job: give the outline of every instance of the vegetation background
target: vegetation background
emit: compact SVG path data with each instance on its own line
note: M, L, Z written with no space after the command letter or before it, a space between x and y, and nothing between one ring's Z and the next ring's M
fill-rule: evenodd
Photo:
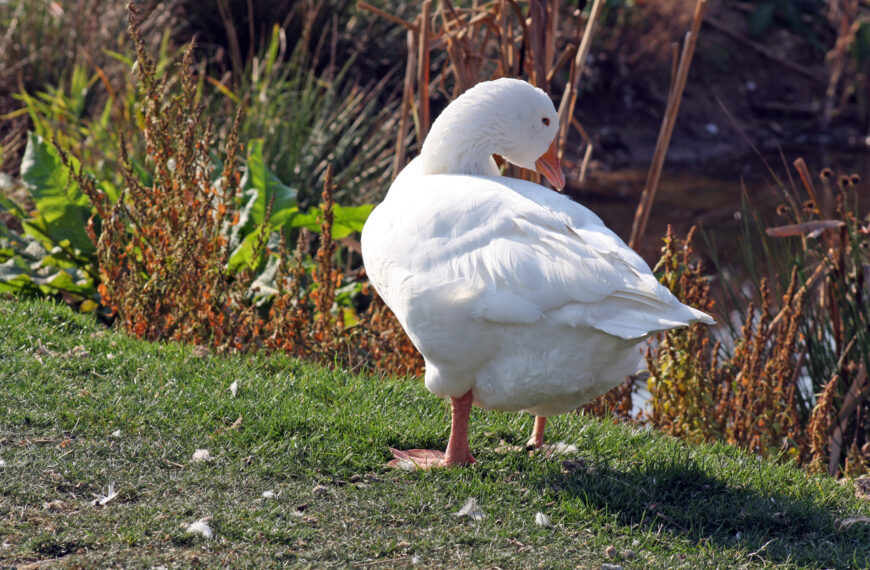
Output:
M547 89L559 104L568 194L596 211L654 265L659 276L682 300L715 313L722 325L713 331L698 326L666 335L649 346L648 371L586 407L586 412L654 427L692 442L733 443L760 457L831 475L859 478L870 470L870 317L868 313L867 110L870 55L870 8L858 0L749 0L742 2L662 0L438 2L188 1L8 0L0 9L0 295L57 299L143 340L178 340L221 353L277 351L344 370L402 377L421 373L421 360L391 314L368 286L359 256L358 231L397 171L412 157L438 111L474 82L500 75L521 76Z

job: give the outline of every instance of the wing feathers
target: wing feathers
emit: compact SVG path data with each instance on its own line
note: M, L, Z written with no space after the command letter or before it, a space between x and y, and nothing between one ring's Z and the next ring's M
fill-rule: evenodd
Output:
M533 183L507 178L442 175L422 176L398 191L391 189L390 206L396 213L390 235L404 236L405 240L387 240L376 232L371 235L369 248L385 249L384 257L399 263L415 282L415 290L462 288L473 293L461 310L470 312L473 318L507 325L529 324L549 316L571 327L589 326L623 338L641 338L655 332L699 320L711 323L709 316L680 304L667 289L660 285L644 261L590 211L567 198Z

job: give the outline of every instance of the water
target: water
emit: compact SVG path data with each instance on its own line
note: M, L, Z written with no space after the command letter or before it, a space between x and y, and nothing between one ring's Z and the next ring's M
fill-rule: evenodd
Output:
M651 264L658 259L663 237L670 223L679 236L685 236L694 224L716 240L718 250L726 254L734 250L735 242L742 230L742 197L744 189L753 207L771 224L788 223L785 219L776 217L775 210L779 202L775 176L791 187L793 183L803 196L805 192L791 163L800 156L804 158L816 185L820 184L817 174L824 168L831 168L836 175L857 174L862 178L861 188L870 188L870 150L864 145L832 151L822 148L799 147L783 151L787 166L778 152L759 156L755 154L692 165L665 166L640 251L641 255ZM608 226L628 242L634 215L646 180L647 166L608 172L591 172L582 186L569 192L573 198L597 213ZM695 249L703 255L705 250L703 240L699 237L694 241Z

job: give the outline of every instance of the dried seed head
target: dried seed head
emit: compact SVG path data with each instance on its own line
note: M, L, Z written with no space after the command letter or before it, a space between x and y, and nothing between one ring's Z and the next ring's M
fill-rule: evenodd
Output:
M850 177L846 175L842 175L839 179L839 187L844 188L849 185L850 181Z
M823 181L827 181L828 180L833 176L833 172L831 168L826 168L822 169L820 173L820 177Z
M776 213L780 216L785 217L788 215L788 209L785 204L779 204L776 209Z
M850 177L850 185L853 186L857 186L860 182L860 176L857 174L852 174Z

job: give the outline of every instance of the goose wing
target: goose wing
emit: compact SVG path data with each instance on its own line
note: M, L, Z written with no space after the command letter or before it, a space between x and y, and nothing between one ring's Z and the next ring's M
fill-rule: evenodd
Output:
M710 316L680 303L654 276L645 262L600 220L594 213L564 196L533 183L503 177L433 175L397 180L398 189L388 197L391 227L381 235L403 236L390 242L371 245L378 238L363 235L364 247L380 249L380 260L389 259L391 280L383 286L389 291L403 291L407 303L412 304L427 289L448 293L463 302L454 304L476 320L506 325L530 324L546 318L574 327L588 326L625 339L640 339L662 330L698 321L712 323ZM442 303L446 311L452 303Z

